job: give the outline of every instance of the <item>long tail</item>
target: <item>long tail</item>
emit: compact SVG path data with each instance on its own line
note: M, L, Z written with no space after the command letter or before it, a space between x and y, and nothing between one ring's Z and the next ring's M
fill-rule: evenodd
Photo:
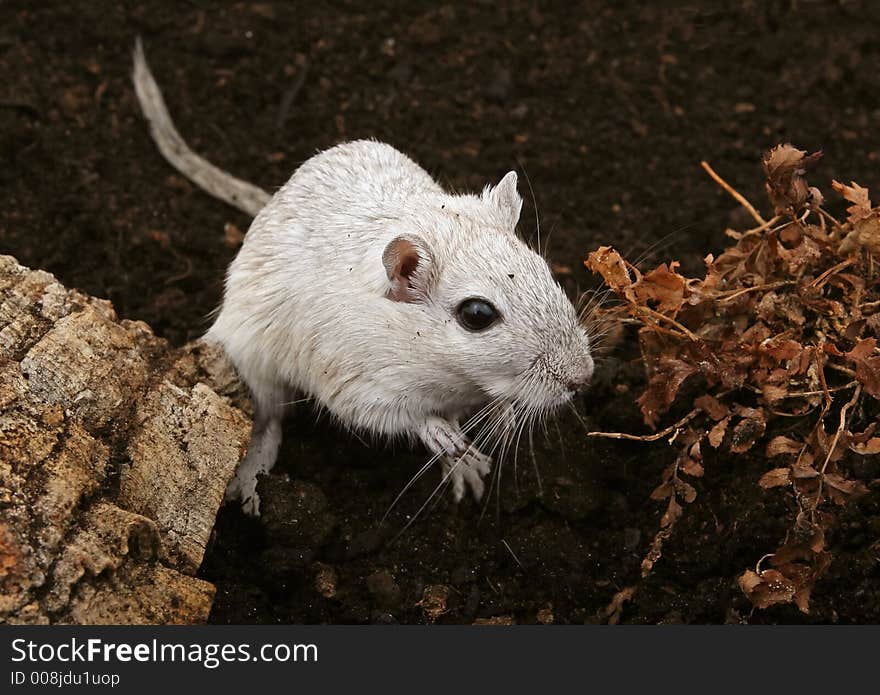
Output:
M254 217L270 199L270 194L254 185L239 179L221 170L193 152L177 131L170 117L161 92L148 66L140 37L135 43L134 58L133 83L141 109L149 125L151 135L162 155L173 167L207 193Z

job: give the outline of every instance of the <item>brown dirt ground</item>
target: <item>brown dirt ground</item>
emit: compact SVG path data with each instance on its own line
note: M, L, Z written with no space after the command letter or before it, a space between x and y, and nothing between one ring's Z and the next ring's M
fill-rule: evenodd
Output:
M872 2L729 2L662 9L639 2L473 2L439 6L431 2L129 2L36 3L8 0L0 4L0 192L0 251L55 273L64 283L112 300L122 316L145 320L175 344L200 335L220 297L223 272L236 250L223 241L225 223L246 231L249 220L176 178L156 152L137 110L129 79L132 41L140 33L180 130L195 148L218 165L271 190L314 152L349 138L374 137L399 146L452 188L477 189L514 167L525 171L532 182L552 260L572 270L560 277L570 291L592 284L580 261L596 245L612 243L631 257L678 258L692 271L705 253L722 248L725 227L746 220L697 166L703 157L752 200L761 203L760 151L782 140L827 153L812 179L830 195L829 179L855 180L880 192L880 7ZM540 492L529 453L521 450L516 474L507 462L500 492L485 508L442 500L391 543L437 482L417 484L377 531L378 521L426 455L359 442L302 408L287 424L278 473L264 485L267 513L262 526L224 509L202 574L219 586L212 619L217 622L422 622L429 619L422 597L428 585L448 586L446 610L436 621L458 623L505 615L525 624L552 616L559 623L595 622L616 591L634 583L662 509L648 498L670 456L668 447L585 440L582 423L567 415L535 439L535 460L544 484ZM792 503L778 491L761 492L756 483L767 461L725 458L708 462L697 501L688 508L654 573L623 611L623 622L880 622L880 501L869 495L847 512L829 540L835 557L830 573L816 588L809 617L788 606L752 613L734 578L783 540ZM577 404L588 428L640 431L634 403L641 377L631 340L606 360L596 386ZM281 124L280 104L308 62L307 76ZM535 237L532 201L525 206L521 233ZM322 583L329 573L335 573L335 596ZM869 476L878 477L877 461L866 461Z

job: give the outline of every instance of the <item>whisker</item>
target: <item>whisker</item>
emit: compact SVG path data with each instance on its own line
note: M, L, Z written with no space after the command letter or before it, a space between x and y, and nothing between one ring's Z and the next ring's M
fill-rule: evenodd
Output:
M517 164L522 170L528 186L532 200L535 217L537 240L537 250L539 255L542 255L541 246L541 239L540 222L536 198L530 179L523 163L518 157L517 160Z
M651 257L656 255L670 246L676 237L700 224L702 222L692 222L676 229L664 235L645 248L632 264L634 267L639 267ZM624 257L631 256L635 249L631 246L627 252L623 254Z
M546 261L549 257L550 241L554 232L556 228L556 223L554 223L547 234L544 243L544 251L543 256Z
M583 428L585 432L591 431L587 424L574 405L570 400L568 404L570 410L575 417Z
M561 459L565 462L566 458L566 452L563 438L561 430L559 426L558 419L554 417L553 422L558 436Z
M441 480L421 506L392 540L392 543L398 540L420 516L423 511L427 508L440 490L446 486L451 479L458 465L460 465L462 459L460 457L451 465L449 469L441 478Z
M517 464L521 437L525 429L526 425L531 419L531 409L528 409L523 415L519 425L517 428L515 441L513 449L514 455L514 460L513 464L514 468L514 488L517 495L519 491L518 486Z
M579 323L584 323L584 317L594 313L597 308L605 303L609 296L612 292L611 288L606 286L602 289L583 293L581 296L588 299L584 305L578 309L578 319Z
M314 400L314 397L306 397L301 399L279 403L278 406L291 406L299 404L304 403L310 402Z
M524 566L514 552L511 547L505 539L502 539L502 543L516 562L520 567L520 568L524 569Z
M418 518L433 500L439 501L442 496L437 493L446 488L451 480L455 471L463 459L463 455L452 464L447 472L442 477L440 482L430 494L426 500L395 537L394 541L401 536ZM432 456L430 460L422 466L398 494L383 516L380 523L384 523L391 511L397 504L406 492L419 480L430 467L446 454L442 452ZM481 409L465 423L464 427L459 428L464 431L475 426L494 413L494 408L502 401L501 397L497 397ZM490 419L478 435L477 440L481 437L484 430L495 422L501 418ZM476 439L467 445L466 454L476 449Z
M380 525L386 521L388 516L403 496L424 474L427 470L443 456L442 452L433 455L406 484L391 503L380 521Z
M532 435L532 431L534 428L534 422L529 427L529 452L532 458L532 468L535 472L535 481L538 486L538 497L544 497L544 484L541 478L541 472L538 468L538 460L535 454L535 443Z
M494 463L485 502L478 521L482 522L489 505L493 491L500 490L501 470L509 443L511 428L511 423L516 423L516 404L511 402L505 410L500 421L502 425L497 430L497 435L490 451ZM500 493L496 493L496 500L497 512L500 518ZM494 456L497 449L499 451L498 455Z

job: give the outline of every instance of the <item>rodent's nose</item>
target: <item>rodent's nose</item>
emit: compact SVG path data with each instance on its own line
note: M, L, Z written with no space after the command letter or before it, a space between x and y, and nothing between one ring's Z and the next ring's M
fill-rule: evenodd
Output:
M594 369L594 363L591 357L587 357L577 374L567 382L567 387L571 392L576 393L583 390L590 383Z

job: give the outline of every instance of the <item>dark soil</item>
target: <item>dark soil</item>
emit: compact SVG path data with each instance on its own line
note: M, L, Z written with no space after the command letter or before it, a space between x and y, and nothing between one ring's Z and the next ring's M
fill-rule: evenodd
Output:
M236 251L223 234L227 222L244 231L250 221L173 175L150 141L129 84L130 50L138 33L179 127L192 146L221 167L272 190L312 153L346 139L372 136L400 147L453 189L478 189L516 167L530 177L551 256L571 294L594 283L580 263L590 249L610 242L633 259L646 252L652 262L678 257L689 271L725 244L724 228L748 221L697 165L704 158L753 201L764 206L759 156L779 140L827 153L811 179L831 199L830 179L854 180L880 193L880 8L873 2L754 2L703 4L668 11L642 3L495 2L323 3L113 2L39 3L5 0L0 6L0 200L0 251L54 273L66 284L112 300L121 316L142 319L177 345L200 335L219 300L224 269ZM631 335L605 362L595 387L577 404L584 423L565 415L534 439L534 463L526 446L505 464L499 492L485 506L440 499L397 537L431 493L438 477L428 476L405 496L381 527L378 521L427 455L358 441L303 408L287 423L277 474L263 484L266 511L262 525L223 509L202 575L218 585L213 622L470 622L482 618L578 623L596 621L617 590L638 582L640 562L658 526L662 506L648 499L672 453L668 446L587 440L583 428L643 432L634 401L642 380ZM880 622L880 504L875 493L849 509L829 539L834 558L830 572L816 587L809 617L790 606L753 612L734 579L784 539L792 502L780 491L761 491L756 483L767 461L727 458L708 461L696 502L687 508L652 575L622 612L623 622ZM534 208L528 195L520 231L535 238ZM446 586L445 608L422 600L431 585ZM308 64L306 77L283 119L279 108Z

